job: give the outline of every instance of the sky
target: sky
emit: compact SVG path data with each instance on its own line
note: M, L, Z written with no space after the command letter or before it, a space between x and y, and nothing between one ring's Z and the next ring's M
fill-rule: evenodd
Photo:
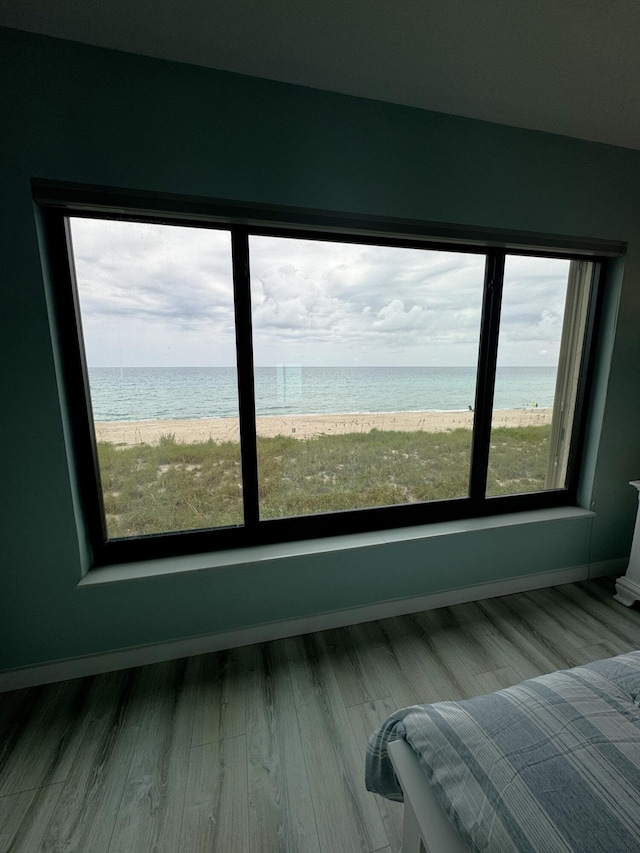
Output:
M288 364L311 366L472 366L477 360L484 267L484 255L286 238L251 236L250 263L254 360L257 366ZM71 218L71 232L85 347L89 366L229 366L235 364L235 354L230 235L226 230L77 218ZM557 364L569 264L566 260L509 256L506 263L498 363L507 366L552 366Z

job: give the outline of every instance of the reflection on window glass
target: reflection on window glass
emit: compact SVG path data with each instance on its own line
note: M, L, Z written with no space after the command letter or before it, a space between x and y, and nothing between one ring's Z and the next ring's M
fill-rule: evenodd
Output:
M242 524L243 519L230 232L155 224L71 218L73 252L98 453L108 539Z
M487 496L527 493L565 487L587 315L592 266L589 261L507 256L505 267L487 487Z
M253 342L257 420L260 517L264 519L463 497L468 495L476 375L484 270L484 255L273 237L250 237Z

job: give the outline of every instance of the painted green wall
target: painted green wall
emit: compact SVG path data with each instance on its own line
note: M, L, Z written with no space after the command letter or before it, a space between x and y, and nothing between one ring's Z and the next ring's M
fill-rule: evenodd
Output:
M0 29L0 166L1 246L2 504L0 514L0 669L219 631L570 566L621 559L628 555L637 495L626 482L640 475L640 444L635 435L640 416L640 337L637 332L640 310L640 153L114 52ZM33 177L463 224L625 240L630 254L613 276L608 290L582 497L586 506L595 500L596 518L513 527L335 553L80 588L81 565L69 465L29 180Z

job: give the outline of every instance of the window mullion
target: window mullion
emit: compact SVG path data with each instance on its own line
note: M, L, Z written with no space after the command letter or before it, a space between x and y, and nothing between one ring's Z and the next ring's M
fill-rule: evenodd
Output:
M474 422L474 427L469 494L471 499L478 502L483 500L486 492L494 393L505 260L505 251L495 250L487 254L479 351Z
M250 280L248 232L245 228L236 227L232 229L232 248L238 381L242 481L245 528L256 528L259 518L256 423L252 336Z

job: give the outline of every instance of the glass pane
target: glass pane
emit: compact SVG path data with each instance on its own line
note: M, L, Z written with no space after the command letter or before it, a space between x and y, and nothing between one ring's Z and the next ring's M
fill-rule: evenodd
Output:
M266 519L467 496L484 269L483 255L256 236L250 242L257 421L260 516Z
M147 534L236 525L243 521L230 236L229 232L143 223L71 218L73 250L108 535L112 539Z
M565 487L568 460L586 323L592 268L591 262L508 256L506 260L487 487L488 496L525 493Z

